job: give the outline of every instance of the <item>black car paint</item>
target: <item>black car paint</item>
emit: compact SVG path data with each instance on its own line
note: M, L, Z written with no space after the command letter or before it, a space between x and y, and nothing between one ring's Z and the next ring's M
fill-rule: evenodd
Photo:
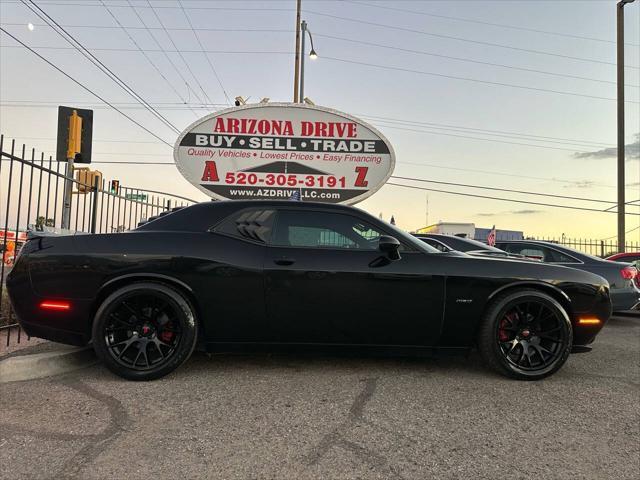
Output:
M281 344L308 344L419 347L466 349L473 345L477 328L488 302L505 289L519 287L539 288L553 296L566 307L574 325L574 344L590 344L602 326L577 326L577 318L582 315L595 316L606 322L611 312L608 285L598 275L562 267L497 258L474 257L456 252L440 253L405 233L358 209L337 205L275 201L228 201L198 204L159 218L126 233L38 238L28 242L6 282L17 315L27 334L82 346L90 341L91 321L102 300L115 289L130 282L149 279L164 282L182 291L195 307L201 330L201 346L209 351L224 350L234 345ZM402 242L401 258L393 262L376 250L350 250L270 246L257 240L217 233L215 227L228 217L248 208L297 209L349 214ZM68 299L72 305L70 311L45 311L38 307L43 299ZM295 259L291 265L278 264L283 257Z

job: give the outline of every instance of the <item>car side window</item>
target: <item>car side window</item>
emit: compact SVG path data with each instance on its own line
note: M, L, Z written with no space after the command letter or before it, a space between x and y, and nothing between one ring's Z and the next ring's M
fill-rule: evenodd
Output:
M549 259L545 261L552 263L577 263L577 260L556 250L549 249Z
M451 250L450 248L439 242L430 238L420 237L420 241L421 240L431 246L442 252L447 252Z
M324 212L281 210L278 214L274 233L271 240L272 245L299 247L345 249L374 250L378 249L378 241L381 234L377 229L353 216L345 214Z
M273 224L275 217L275 211L266 209L250 209L236 212L222 221L219 225L214 228L214 232L255 241L262 243L267 243L271 235Z

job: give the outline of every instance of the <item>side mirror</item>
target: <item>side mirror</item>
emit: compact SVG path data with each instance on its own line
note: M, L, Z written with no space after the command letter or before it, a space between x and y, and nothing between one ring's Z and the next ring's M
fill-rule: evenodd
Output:
M378 249L383 253L391 260L399 260L401 257L399 251L400 246L400 242L395 238L391 236L382 235L379 239Z

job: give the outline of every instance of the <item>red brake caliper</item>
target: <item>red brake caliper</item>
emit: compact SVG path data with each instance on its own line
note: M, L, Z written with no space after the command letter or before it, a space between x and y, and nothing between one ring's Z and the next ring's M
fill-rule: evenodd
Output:
M174 337L174 333L170 331L163 330L160 335L161 340L166 343L170 343L172 341Z
M514 324L514 314L512 313L505 316L500 322L498 334L500 342L505 342L511 339L510 338L509 331L505 329Z

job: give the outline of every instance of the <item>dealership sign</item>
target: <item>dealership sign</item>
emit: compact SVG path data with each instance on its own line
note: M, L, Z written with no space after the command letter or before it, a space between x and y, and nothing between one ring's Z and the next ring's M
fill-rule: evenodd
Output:
M179 171L188 181L215 199L288 199L297 192L303 200L353 204L370 196L382 186L391 175L395 164L393 148L385 137L372 126L349 115L327 108L300 104L268 103L236 107L220 111L196 121L179 136L174 148L174 158Z

